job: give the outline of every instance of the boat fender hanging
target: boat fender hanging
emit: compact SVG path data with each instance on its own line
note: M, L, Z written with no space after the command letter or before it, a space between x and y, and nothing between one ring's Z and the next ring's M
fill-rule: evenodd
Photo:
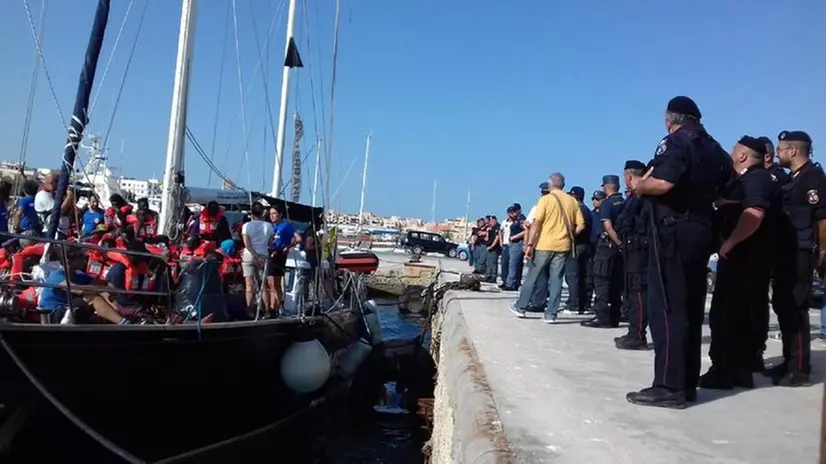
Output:
M353 377L357 371L372 352L373 348L366 340L360 339L358 342L354 343L348 347L342 356L337 368L339 374L342 378L347 379Z
M311 393L321 388L327 381L331 372L331 364L330 357L324 347L317 339L305 342L295 342L290 345L282 356L280 370L283 381L292 391L299 393Z
M378 310L378 306L375 300L369 299L363 303L362 308L364 315L365 322L370 333L371 342L374 346L379 344L383 341L381 325Z

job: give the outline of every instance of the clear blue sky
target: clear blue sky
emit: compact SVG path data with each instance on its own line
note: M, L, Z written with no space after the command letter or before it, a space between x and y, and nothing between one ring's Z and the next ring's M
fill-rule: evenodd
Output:
M826 33L826 1L792 0L780 4L766 0L701 0L686 3L655 1L450 0L343 0L331 185L335 191L353 159L358 159L332 206L352 211L358 210L364 139L369 129L374 131L365 209L379 214L430 217L433 180L438 179L437 217L463 216L468 189L472 190L472 216L502 212L510 202L533 203L539 184L553 171L564 172L570 185L598 188L602 174L619 173L626 158L648 161L664 132L662 113L668 99L682 93L698 101L708 130L727 148L743 134L775 136L782 129L807 130L815 141L815 159L820 159L819 143L826 139ZM269 190L274 156L260 72L252 86L246 84L250 169L244 163L238 83L229 0L200 0L188 123L206 151L211 147L225 20L230 19L214 162L242 186ZM164 162L180 11L177 0L152 0L109 137L112 161L135 178L161 174ZM22 0L10 0L0 16L0 40L5 44L0 85L3 91L0 133L7 142L2 159L18 159L34 48ZM43 48L57 97L68 119L96 0L49 1ZM277 19L269 45L268 76L271 107L277 112L287 0L237 0L243 79L249 81L257 61L255 28L262 43L271 20ZM299 13L297 37L305 64L311 62L317 92L324 86L324 107L329 118L333 0L309 0L308 29ZM38 166L57 165L65 136L42 71L38 83L27 161ZM145 0L137 0L92 117L91 132L105 132ZM314 118L321 124L321 101L313 113L308 66L295 75L290 108L302 113L306 129L305 153L314 139ZM97 84L129 1L115 0ZM206 186L209 170L189 146L187 160L188 184ZM309 202L313 157L305 166L303 201ZM29 0L36 22L41 0ZM125 140L125 157L119 158L120 140Z

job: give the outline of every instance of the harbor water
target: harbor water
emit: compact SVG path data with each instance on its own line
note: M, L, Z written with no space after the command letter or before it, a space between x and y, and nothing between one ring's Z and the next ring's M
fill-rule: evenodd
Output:
M271 463L280 462L318 464L356 464L377 463L416 464L425 462L420 449L428 438L418 417L398 407L402 399L391 384L386 384L387 394L385 400L371 410L356 413L343 405L324 406L316 412L301 417L267 437L265 443L250 447L243 455L190 461L195 462ZM78 462L115 463L124 462L99 446L50 407L43 405L32 419L28 420L13 443L10 456L0 458L1 462L11 463L52 462ZM380 316L384 339L411 339L418 334L425 319L417 315L402 315L395 304L380 302ZM147 440L166 440L175 438L153 436L150 423L146 425ZM113 408L120 401L128 401L128 398L117 398L114 391Z

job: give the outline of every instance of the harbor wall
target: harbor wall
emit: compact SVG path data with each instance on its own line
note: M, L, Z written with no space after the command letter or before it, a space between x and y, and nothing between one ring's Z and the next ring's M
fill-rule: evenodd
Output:
M463 464L508 464L516 462L504 432L498 411L485 375L484 368L478 357L463 314L462 301L471 293L449 290L439 304L439 311L433 315L431 352L437 363L438 371L436 388L434 394L433 429L430 441L431 463L436 464L458 463Z

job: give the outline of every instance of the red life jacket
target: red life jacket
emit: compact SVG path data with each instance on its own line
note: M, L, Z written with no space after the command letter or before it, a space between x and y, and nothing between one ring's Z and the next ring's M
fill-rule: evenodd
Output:
M155 276L149 272L148 266L144 263L137 266L134 266L125 254L112 251L107 253L107 260L113 264L118 263L123 264L126 270L125 274L125 291L138 290L145 291L152 290L155 282ZM107 274L111 268L110 265L106 270Z
M223 216L223 210L221 207L215 216L210 216L206 208L201 211L199 218L199 226L198 233L203 238L211 238L213 234L217 231Z
M17 252L12 258L11 274L10 278L14 280L22 280L20 275L24 270L24 264L27 258L38 257L42 256L46 245L45 243L41 243L28 246Z
M108 272L109 264L107 261L107 256L105 252L98 250L91 250L88 254L88 260L86 270L86 274L97 280L103 280Z
M127 221L135 230L135 234L136 238L156 237L157 233L157 222L154 214L147 212L138 212L127 216ZM141 214L143 215L143 223L140 229L137 228L138 224L138 219Z

